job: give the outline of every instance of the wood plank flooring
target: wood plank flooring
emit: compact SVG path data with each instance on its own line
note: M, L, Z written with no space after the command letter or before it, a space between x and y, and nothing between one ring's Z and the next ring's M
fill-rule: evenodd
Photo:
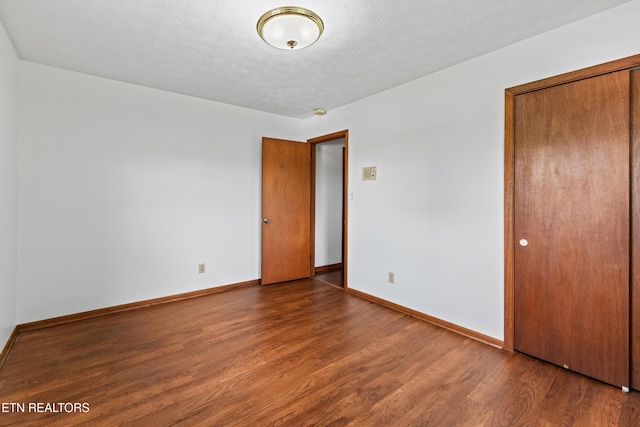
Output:
M343 279L343 274L342 270L333 271L318 273L316 273L315 278L323 282L336 286L343 287L344 282Z
M264 287L255 286L19 334L0 375L0 425L185 426L640 426L640 393L626 394L615 388L521 354L505 352L359 298L317 280L304 280ZM29 403L62 403L88 403L88 412L66 412L63 405L60 413L29 411ZM25 411L11 410L11 403L24 404Z

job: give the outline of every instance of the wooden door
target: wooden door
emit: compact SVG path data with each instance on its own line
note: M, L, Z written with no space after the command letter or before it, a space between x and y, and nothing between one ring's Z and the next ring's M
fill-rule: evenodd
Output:
M629 150L629 71L621 71L518 95L515 99L515 196L514 202L515 264L514 306L515 310L515 349L617 386L629 386L629 257L630 249Z
M309 277L311 273L310 218L311 197L310 192L311 163L310 152L310 144L269 138L263 138L262 179L262 221L261 281L263 285Z
M632 152L632 189L631 193L632 203L632 267L631 294L632 298L631 307L631 318L630 322L631 330L631 384L633 389L640 390L640 69L634 69L631 73L631 130Z

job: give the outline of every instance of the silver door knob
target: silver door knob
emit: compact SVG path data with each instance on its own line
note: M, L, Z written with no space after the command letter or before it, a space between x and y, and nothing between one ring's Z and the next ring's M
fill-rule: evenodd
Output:
M272 221L268 218L264 218L263 221L265 224L268 224Z
M524 239L521 239L519 242L520 245L524 247L528 246L529 243L528 240Z

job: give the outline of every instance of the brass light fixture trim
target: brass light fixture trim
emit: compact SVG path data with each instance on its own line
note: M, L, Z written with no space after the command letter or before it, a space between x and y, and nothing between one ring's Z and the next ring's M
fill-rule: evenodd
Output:
M287 50L301 49L315 43L324 31L324 24L321 18L315 13L303 7L285 6L272 9L262 15L257 23L257 31L261 38L268 44L276 48Z

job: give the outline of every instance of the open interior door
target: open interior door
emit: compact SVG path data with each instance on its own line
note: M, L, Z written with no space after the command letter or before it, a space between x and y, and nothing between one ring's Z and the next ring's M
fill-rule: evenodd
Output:
M264 285L309 277L311 273L310 198L311 155L310 144L299 142L267 138L263 138L262 167L262 238L261 261L261 283Z

